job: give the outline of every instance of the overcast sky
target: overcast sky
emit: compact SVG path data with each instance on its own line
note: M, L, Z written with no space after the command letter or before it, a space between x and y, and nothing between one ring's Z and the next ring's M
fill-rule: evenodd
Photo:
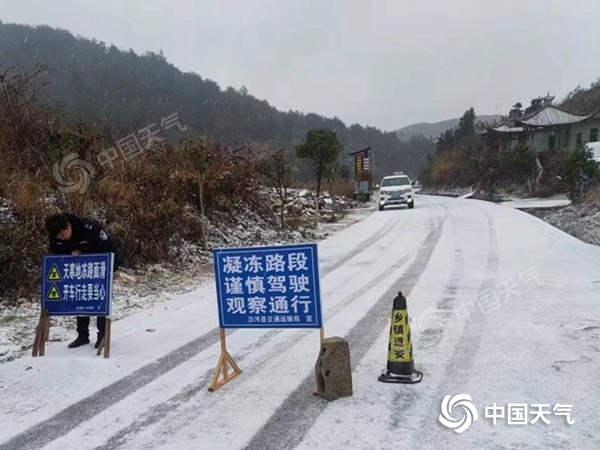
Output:
M478 114L506 113L517 100L527 105L532 97L544 95L549 91L560 99L579 84L586 87L600 76L600 0L190 0L0 0L0 20L6 23L45 24L141 53L150 50L163 51L166 58L182 71L193 71L218 83L222 88L246 86L250 93L282 110L297 110L338 117L348 124L357 123L390 131L415 122L433 122L459 116L472 105Z

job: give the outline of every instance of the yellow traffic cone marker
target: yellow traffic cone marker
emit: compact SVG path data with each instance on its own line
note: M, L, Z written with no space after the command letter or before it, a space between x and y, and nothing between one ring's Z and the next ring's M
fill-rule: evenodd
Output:
M399 292L397 297L394 298L388 349L387 368L377 379L382 382L411 384L420 382L423 376L422 372L415 370L414 366L412 345L406 298Z

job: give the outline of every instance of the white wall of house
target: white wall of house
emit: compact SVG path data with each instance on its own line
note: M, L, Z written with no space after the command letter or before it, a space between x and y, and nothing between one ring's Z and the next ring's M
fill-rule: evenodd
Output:
M554 145L556 149L567 151L574 150L577 146L578 134L581 134L581 143L600 141L600 118L595 118L588 121L564 127L555 127L550 130L546 130L530 131L531 135L528 139L528 146L539 151L544 151L549 149L551 144L551 137L554 136ZM593 130L596 130L594 134Z
M595 119L579 124L575 124L572 128L572 133L573 137L572 148L576 148L577 134L581 134L582 143L595 142L600 141L600 120ZM591 131L595 129L597 131L594 133Z
M525 141L529 148L539 151L547 151L551 146L551 137L553 137L554 144L554 148L565 152L574 150L580 143L585 144L591 142L600 142L600 112L592 118L584 122L567 125L541 129L530 129L525 132L527 137ZM518 133L504 134L504 143L500 144L498 150L502 151L513 148L518 145L520 139Z

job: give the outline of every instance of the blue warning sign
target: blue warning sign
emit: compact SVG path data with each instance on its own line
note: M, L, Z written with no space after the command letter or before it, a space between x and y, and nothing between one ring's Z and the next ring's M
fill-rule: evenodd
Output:
M44 257L43 270L42 308L46 310L49 315L109 316L111 312L111 306L113 271L113 253L94 254L74 256L68 255L52 255Z
M317 245L313 243L281 246L217 249L213 250L220 328L320 328L322 324Z

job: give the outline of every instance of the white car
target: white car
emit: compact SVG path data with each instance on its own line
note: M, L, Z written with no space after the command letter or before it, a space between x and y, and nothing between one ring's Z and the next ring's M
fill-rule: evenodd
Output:
M381 184L376 186L378 190L377 201L379 211L383 211L386 206L395 205L407 205L411 210L414 206L414 189L408 176L402 173L396 173L391 176L387 176L382 179Z

